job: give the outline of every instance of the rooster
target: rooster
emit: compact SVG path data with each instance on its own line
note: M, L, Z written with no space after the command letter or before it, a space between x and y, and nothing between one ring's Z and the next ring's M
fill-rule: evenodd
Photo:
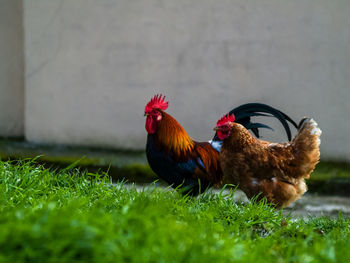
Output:
M223 172L223 177L222 184L233 184L238 185L240 189L244 191L249 199L257 195L259 199L266 197L267 201L279 207L283 207L287 206L292 202L298 199L306 192L307 188L304 180L309 178L316 165L319 161L320 153L319 148L321 131L316 123L313 119L307 118L302 119L298 126L298 132L292 141L285 143L270 143L253 137L245 127L235 121L235 115L226 115L218 121L214 129L217 133L217 137L223 141L220 154L220 162Z
M168 108L168 103L162 95L157 95L147 103L145 109L146 123L145 127L148 134L147 138L146 153L149 164L152 170L162 179L171 185L175 188L180 188L185 193L196 195L211 186L220 185L222 180L222 173L219 158L219 154L222 141L217 135L210 142L197 142L192 139L178 122L171 116L164 111ZM250 118L254 116L273 116L280 120L284 127L289 138L291 137L290 129L286 119L294 125L296 124L285 114L267 105L254 103L243 105L229 112L237 117L236 121L252 131L259 138L259 128L270 128L269 126L259 123L252 123Z

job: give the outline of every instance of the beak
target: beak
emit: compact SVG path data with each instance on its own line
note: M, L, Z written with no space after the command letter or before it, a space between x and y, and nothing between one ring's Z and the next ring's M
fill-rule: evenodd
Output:
M149 114L145 113L144 112L144 116L149 116Z
M220 129L218 127L214 127L213 129L214 131L218 131Z

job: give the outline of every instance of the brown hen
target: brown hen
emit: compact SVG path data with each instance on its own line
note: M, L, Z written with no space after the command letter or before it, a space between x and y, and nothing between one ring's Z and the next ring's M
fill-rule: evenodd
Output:
M249 199L257 195L259 200L264 197L270 202L274 204L278 207L287 206L292 202L298 199L308 190L304 180L310 177L310 175L319 161L320 153L319 148L321 131L314 120L309 118L304 118L300 123L298 127L298 133L291 142L285 143L272 143L255 138L241 125L234 122L234 116L226 116L219 120L215 129L219 138L223 140L223 143L220 154L220 161L223 172L223 179L221 184L233 184L238 185L240 189L244 191Z

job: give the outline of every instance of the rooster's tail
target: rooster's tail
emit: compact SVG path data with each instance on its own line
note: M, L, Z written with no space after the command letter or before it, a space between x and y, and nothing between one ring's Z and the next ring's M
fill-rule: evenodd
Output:
M260 138L259 129L263 128L272 129L271 127L262 123L252 122L252 117L260 116L267 117L273 117L279 120L283 126L287 134L289 142L291 139L291 133L290 128L288 122L297 128L296 124L289 116L277 109L265 104L259 103L247 103L249 104L244 104L232 110L227 114L231 115L235 115L235 122L241 124L247 129L252 131L257 138ZM216 133L212 141L220 141Z

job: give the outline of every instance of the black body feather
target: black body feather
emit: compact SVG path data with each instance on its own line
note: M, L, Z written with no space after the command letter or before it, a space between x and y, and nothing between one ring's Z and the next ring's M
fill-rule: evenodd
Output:
M197 160L189 160L189 161L180 163L175 161L170 155L157 148L155 141L155 135L149 133L147 137L146 153L147 159L149 164L151 168L159 177L165 181L174 188L181 188L181 192L185 194L197 195L201 192L203 192L210 186L210 182L205 180L201 180L193 178L194 171L198 165Z

